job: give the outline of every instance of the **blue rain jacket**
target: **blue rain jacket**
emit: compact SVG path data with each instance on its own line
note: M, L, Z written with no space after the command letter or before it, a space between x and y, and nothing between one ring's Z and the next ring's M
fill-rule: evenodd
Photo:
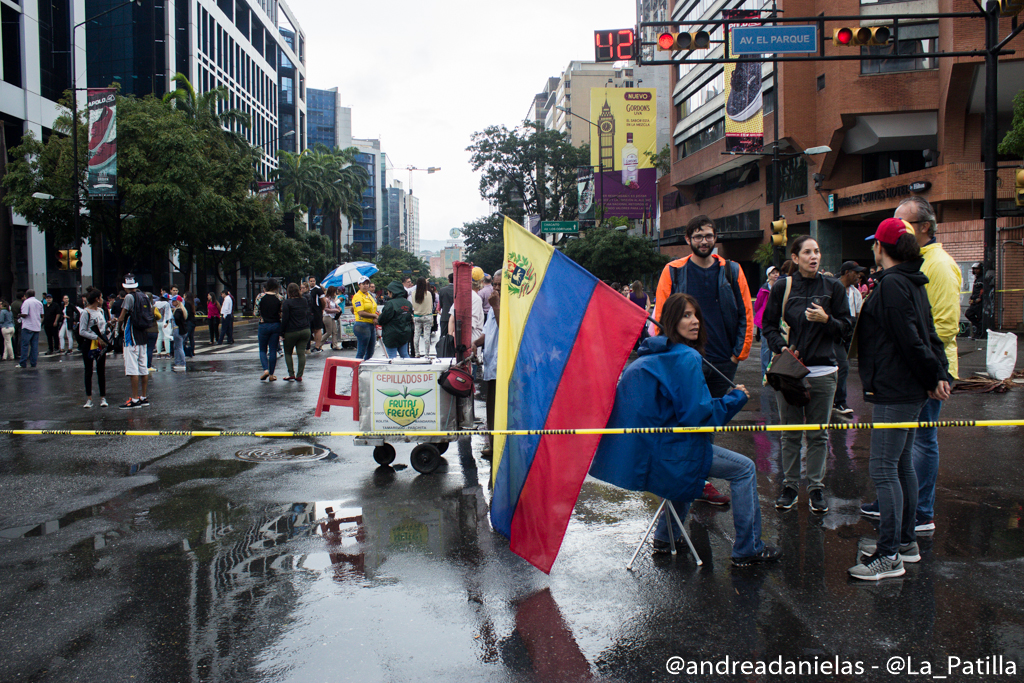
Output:
M608 424L609 428L636 428L694 426L724 426L743 406L748 399L741 391L733 391L721 398L712 399L704 377L700 353L685 344L675 344L662 336L645 339L638 352L640 357L624 371L617 388L615 404ZM604 435L590 469L590 474L601 480L628 490L647 491L671 500L694 500L701 494L712 462L711 435L702 433Z

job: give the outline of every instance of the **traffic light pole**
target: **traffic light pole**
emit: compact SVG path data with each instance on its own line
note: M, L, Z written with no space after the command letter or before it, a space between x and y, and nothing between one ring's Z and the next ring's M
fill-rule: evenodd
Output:
M989 0L986 5L985 18L985 43L986 47L985 66L986 70L985 85L984 144L984 242L982 320L983 330L996 329L995 312L996 269L997 207L997 185L998 181L997 154L997 71L999 48L999 4L994 0Z
M772 71L774 100L773 111L773 132L772 173L773 209L773 222L780 219L781 204L779 176L780 172L779 165L779 118L780 86L778 76L778 58L773 58L773 67ZM780 268L785 251L785 246L773 249L773 265ZM777 9L775 0L772 2L772 18L777 18Z

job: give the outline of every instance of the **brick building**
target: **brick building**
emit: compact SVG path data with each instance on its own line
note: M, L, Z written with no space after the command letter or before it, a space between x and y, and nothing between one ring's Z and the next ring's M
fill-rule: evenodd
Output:
M918 194L937 207L938 239L961 265L966 293L972 284L970 264L983 258L983 168L984 58L926 58L914 54L983 49L984 20L959 18L915 22L901 20L897 58L890 47L840 47L831 45L832 29L852 22L826 22L826 55L872 50L879 58L867 61L779 62L778 88L773 81L771 63L763 64L762 75L765 151L770 151L774 135L772 110L778 101L780 150L791 153L826 144L833 151L824 155L787 157L780 165L781 213L789 222L789 237L811 233L822 247L822 270L836 272L845 259L871 264L872 256L865 238L907 195ZM763 270L752 261L755 249L770 240L772 215L771 158L724 155L725 78L721 65L672 66L672 170L659 180L662 251L676 257L690 253L681 234L689 218L705 213L716 221L719 253L742 264L753 289L764 280ZM972 0L911 0L907 2L870 2L863 0L779 0L786 17L861 15L860 25L891 25L890 15L977 11ZM1024 288L1024 229L1003 230L1024 224L1024 213L1014 206L1012 168L999 171L997 259L1004 289ZM1012 121L1012 98L1024 85L1024 36L1019 36L1007 46L1019 52L1001 59L998 77L998 136L1001 141ZM722 9L757 9L758 0L674 0L673 20L718 19ZM1022 323L1024 295L1008 292L997 305L1005 329ZM1010 18L1001 20L1000 36L1010 33ZM721 56L720 46L706 52L708 57ZM1000 164L1021 161L1000 156Z

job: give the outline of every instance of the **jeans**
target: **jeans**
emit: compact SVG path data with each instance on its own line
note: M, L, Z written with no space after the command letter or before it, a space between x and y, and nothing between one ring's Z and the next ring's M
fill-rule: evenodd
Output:
M6 327L2 329L3 343L3 353L2 360L16 360L16 358L12 344L12 339L16 329L12 326L10 327Z
M95 365L100 396L104 398L106 394L105 371L105 361L106 355L101 355L94 360L87 345L83 351L85 393L87 397L91 398L92 394L92 379L94 362Z
M152 362L156 347L157 341L159 334L158 332L147 332L147 368L150 368L154 367Z
M406 358L410 357L408 348L408 344L403 343L398 348L392 348L384 346L385 351L388 357L392 359L397 357Z
M194 357L195 341L194 336L195 326L195 322L190 322L188 333L185 339L184 349L186 357Z
M827 446L827 432L823 430L813 431L783 431L781 439L781 457L784 476L784 485L795 489L799 488L801 468L801 443L805 433L807 442L806 457L806 465L808 484L808 491L824 488L823 481L826 470ZM778 393L780 416L783 424L824 424L830 421L836 384L836 373L806 379L810 386L810 403L804 407L793 406L786 402L782 394Z
M19 364L24 368L28 362L32 367L36 367L38 360L38 342L39 332L28 330L21 328L21 356Z
M937 428L917 428L913 446L912 459L918 482L919 488L916 516L917 523L934 520L935 490L939 465L939 454L937 436ZM927 422L938 421L943 402L929 398L925 402L919 413L918 421Z
M849 367L848 352L845 344L841 342L835 342L834 347L837 359L837 381L835 394L833 400L833 405L846 404L847 398L847 379L849 371Z
M218 343L223 343L226 337L229 343L233 343L233 314L230 314L222 316L222 321L219 339L218 338Z
M718 446L713 446L713 457L708 476L724 479L730 482L735 532L735 539L732 553L732 557L748 557L759 553L765 548L761 536L761 514L757 492L756 468L750 458ZM666 510L659 520L655 533L655 540L669 541L666 517L671 514ZM672 501L680 518L684 523L691 501L687 500Z
M208 326L210 335L210 343L213 344L217 343L218 334L220 318L218 317L209 317L207 321Z
M761 378L764 379L767 369L772 357L771 351L767 341L762 334L760 353L761 371Z
M290 331L284 334L284 343L285 359L289 377L301 378L303 374L305 365L306 346L309 341L311 336L308 327L303 329ZM293 368L292 354L293 350L297 352L298 358L298 371L296 375Z
M896 554L900 545L915 541L916 518L914 513L918 505L918 482L911 454L915 444L915 429L877 429L872 431L869 472L876 488L880 514L877 552L889 556ZM875 423L910 422L921 412L922 403L874 405L872 418Z
M172 323L158 322L158 336L156 346L156 354L170 355L173 351L173 336Z
M259 322L258 329L259 355L262 369L273 375L275 371L277 359L278 340L280 336L280 323L269 323Z
M184 367L186 365L184 349L184 343L185 337L180 332L179 328L176 325L172 327L171 336L174 359L173 366Z
M414 350L418 355L425 356L429 355L431 336L432 316L414 317Z
M61 326L58 335L60 351L69 351L73 350L74 344L72 329L68 324L66 320Z
M356 359L361 360L367 360L373 357L375 350L376 338L375 325L371 323L361 322L354 322L353 330L357 341Z

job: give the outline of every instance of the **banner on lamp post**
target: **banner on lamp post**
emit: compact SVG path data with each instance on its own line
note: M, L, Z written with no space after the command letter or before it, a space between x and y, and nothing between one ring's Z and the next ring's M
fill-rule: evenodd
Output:
M724 64L726 111L725 125L726 151L731 152L761 151L764 141L762 79L762 61L754 61ZM722 10L723 18L738 22L725 26L730 33L728 58L738 57L733 38L733 29L751 25L760 26L760 12L743 10ZM761 54L739 53L757 59Z
M89 125L87 174L87 191L90 198L113 197L117 195L116 92L114 88L88 89L87 104Z
M578 166L577 171L578 211L578 219L579 227L586 229L595 225L597 200L594 169L590 166Z

